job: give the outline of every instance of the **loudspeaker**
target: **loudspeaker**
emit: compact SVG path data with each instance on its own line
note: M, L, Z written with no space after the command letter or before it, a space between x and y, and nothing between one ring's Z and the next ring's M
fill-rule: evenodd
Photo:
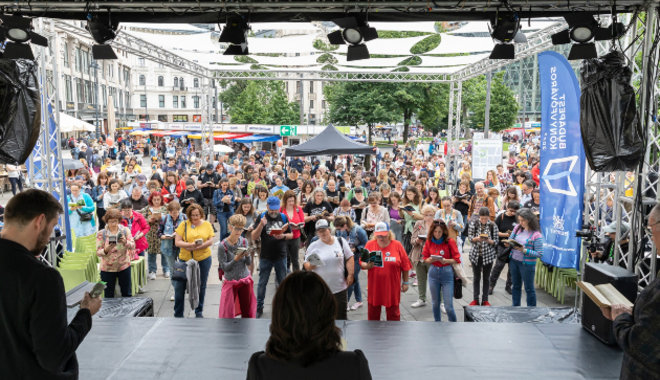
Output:
M594 285L610 283L629 300L634 303L637 297L638 283L637 275L623 268L602 263L590 263L585 263L584 274L584 281ZM612 322L604 318L600 309L592 300L583 295L582 310L581 308L582 320L582 326L600 340L605 343L611 345L616 344L612 327Z

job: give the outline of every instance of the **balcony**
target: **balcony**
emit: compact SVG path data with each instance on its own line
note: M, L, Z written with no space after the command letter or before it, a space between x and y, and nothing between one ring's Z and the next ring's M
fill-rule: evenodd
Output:
M177 92L186 92L188 91L188 87L184 86L174 86L173 88L172 86L172 91Z

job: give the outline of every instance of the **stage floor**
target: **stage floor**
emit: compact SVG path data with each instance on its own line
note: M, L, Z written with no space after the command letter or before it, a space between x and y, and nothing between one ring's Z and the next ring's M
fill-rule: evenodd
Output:
M620 349L606 346L576 324L518 324L348 321L339 322L349 349L362 349L369 361L373 379L535 379L618 379L622 356ZM92 330L77 351L81 379L245 379L248 361L252 353L263 349L269 334L269 320L241 320L150 318L121 318L117 319L94 319Z

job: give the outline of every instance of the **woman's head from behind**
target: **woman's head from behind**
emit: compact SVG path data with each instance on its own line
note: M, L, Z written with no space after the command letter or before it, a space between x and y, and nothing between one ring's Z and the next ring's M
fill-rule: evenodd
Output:
M296 361L305 367L340 351L340 332L335 323L335 318L337 306L333 294L320 276L313 272L297 271L288 275L279 286L273 300L273 312L270 330L271 335L266 345L266 354L272 358L287 361Z

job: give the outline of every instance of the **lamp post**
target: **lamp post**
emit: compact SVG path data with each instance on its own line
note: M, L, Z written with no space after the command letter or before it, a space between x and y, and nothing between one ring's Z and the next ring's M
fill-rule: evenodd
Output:
M90 64L90 68L94 69L95 75L95 132L95 136L98 140L101 136L101 130L99 118L99 89L98 72L99 66L96 60L92 60Z

